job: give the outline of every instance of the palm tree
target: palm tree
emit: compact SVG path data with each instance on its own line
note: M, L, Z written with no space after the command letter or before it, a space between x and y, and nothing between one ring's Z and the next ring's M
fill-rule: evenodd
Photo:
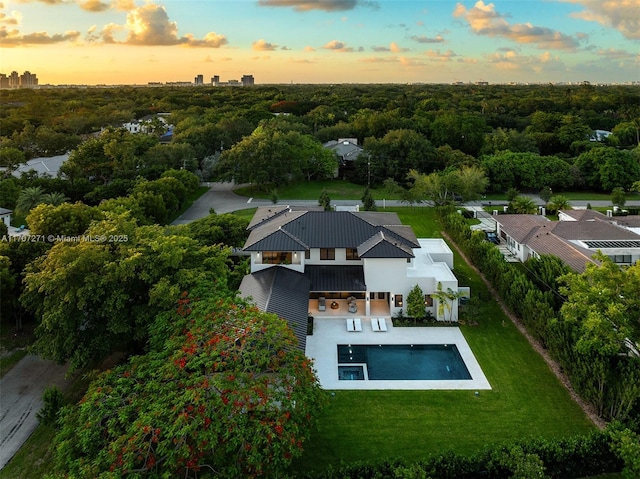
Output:
M547 205L547 209L557 211L569 209L571 208L568 198L562 195L556 195L551 197Z
M22 214L26 215L30 210L42 202L45 194L44 190L41 187L38 186L34 187L28 187L23 189L18 198L16 202L16 213L22 215Z
M446 321L453 321L453 302L457 300L464 295L459 291L455 291L448 287L446 291L443 291L441 282L437 282L437 291L431 294L432 297L438 300L438 307L437 316L438 318L442 317ZM449 317L447 320L447 314L448 313Z
M531 198L524 196L518 196L514 198L510 205L510 209L511 209L517 214L533 214L537 211L537 207L535 203Z
M54 192L50 193L43 194L42 198L42 202L48 204L55 206L59 206L70 199L60 192Z

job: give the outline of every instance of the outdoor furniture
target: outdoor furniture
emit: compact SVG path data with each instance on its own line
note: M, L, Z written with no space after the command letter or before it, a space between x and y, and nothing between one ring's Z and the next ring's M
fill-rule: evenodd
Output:
M330 306L332 310L333 308L334 310L339 308L339 304L335 301L333 301Z
M325 297L319 297L318 302L318 311L325 311L326 309L326 302Z
M361 319L359 318L347 318L346 321L347 331L350 332L357 332L362 331Z
M349 312L354 313L358 312L357 311L357 306L355 301L349 303Z
M385 318L371 318L371 322L372 330L375 332L385 332L387 331L387 327L386 323Z

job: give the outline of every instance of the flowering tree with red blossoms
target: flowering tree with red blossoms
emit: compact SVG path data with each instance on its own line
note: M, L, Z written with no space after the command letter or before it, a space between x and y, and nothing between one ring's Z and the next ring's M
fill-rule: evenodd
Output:
M217 298L210 295L205 299L193 300L184 295L175 314L159 317L151 353L131 359L128 364L106 372L93 382L79 404L64 410L61 417L61 429L56 439L56 465L58 472L75 477L107 478L116 477L205 477L244 478L283 475L294 457L298 456L325 399L308 359L297 347L295 336L284 321L273 315L264 313L236 298ZM179 332L168 337L162 346L158 336L176 327Z

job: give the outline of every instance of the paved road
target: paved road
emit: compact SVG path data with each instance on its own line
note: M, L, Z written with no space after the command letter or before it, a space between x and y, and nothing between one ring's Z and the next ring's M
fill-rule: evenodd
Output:
M36 356L30 355L25 357L0 379L0 470L4 467L29 437L38 425L36 414L42 407L42 395L47 386L55 385L64 390L70 386L71 381L64 378L68 367L58 365L53 362L43 360Z
M211 208L217 213L227 213L243 209L261 206L269 206L273 204L270 200L249 198L237 195L232 190L237 186L232 183L210 183L210 189L195 202L188 210L175 220L172 224L184 224L208 216ZM593 207L610 206L612 202L603 200L576 200L570 202L573 207L584 208L589 202ZM279 204L311 207L319 205L317 200L281 200ZM407 206L403 203L395 200L378 200L377 204L379 211L386 206ZM360 204L360 200L333 200L332 205L344 206ZM484 201L469 202L467 206L481 206L490 202ZM528 195L539 205L545 204L537 195ZM628 201L627 206L640 206L640 201ZM494 202L495 203L503 204L506 202Z

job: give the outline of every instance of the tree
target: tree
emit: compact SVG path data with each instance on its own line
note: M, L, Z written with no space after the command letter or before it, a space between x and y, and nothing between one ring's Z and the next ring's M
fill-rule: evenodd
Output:
M120 348L127 350L140 350L148 339L150 326L157 313L170 309L173 299L180 292L205 280L222 290L226 288L228 250L219 246L202 246L195 240L181 234L183 230L176 228L168 230L159 226L136 227L135 222L126 215L118 216L111 215L105 220L92 225L86 230L87 240L58 242L43 256L32 262L26 269L24 290L19 301L38 318L34 348L44 357L61 362L69 360L74 368L84 367Z
M49 204L41 204L35 207L29 214L26 219L31 233L44 236L53 235L76 236L81 235L85 232L92 222L104 219L104 215L97 208L88 206L80 202L74 204L66 203L56 206Z
M592 189L600 191L610 191L616 187L621 187L628 190L635 181L640 180L640 163L635 152L617 149L612 147L601 146L592 149L582 154L576 158L575 164L579 169L585 181L586 187Z
M162 173L161 178L174 178L178 180L183 185L187 192L194 192L199 188L200 184L200 180L195 174L183 169L179 170L175 169L168 169Z
M218 244L222 244L234 247L242 247L247 239L249 233L247 229L248 221L232 214L217 214L213 213L206 217L192 222L184 226L189 236L199 241L201 244L210 246Z
M9 174L16 169L23 163L25 162L25 157L24 153L20 149L12 147L0 147L0 167L6 168Z
M416 284L409 293L407 297L407 315L415 320L422 319L424 318L426 314L424 294L422 290L418 284Z
M430 295L438 302L437 316L439 320L441 318L445 321L453 321L453 302L456 301L463 296L463 293L459 291L455 291L450 288L443 290L441 282L437 282L437 290Z
M524 196L517 196L514 200L510 202L509 207L515 214L533 214L537 211L537 207L534 201L530 197Z
M20 215L26 215L32 209L36 206L44 201L44 196L45 192L41 187L37 186L33 187L28 187L23 189L20 194L16 202L16 213Z
M449 170L438 173L432 173L428 175L422 174L414 170L410 171L407 177L413 183L411 189L413 193L412 197L418 200L424 200L430 202L436 206L440 206L454 204L456 195L461 196L463 201L468 201L477 199L487 186L487 180L481 168L473 166L471 167L463 167L458 170Z
M552 190L550 187L546 186L541 189L539 193L539 197L546 203L548 203L552 195Z
M163 315L157 322L152 351L147 355L132 358L130 362L105 373L92 383L80 405L65 409L61 422L62 427L56 439L56 472L77 477L103 478L126 475L131 472L156 477L198 477L200 472L214 471L214 475L227 478L283 477L293 458L298 457L321 409L325 397L303 352L297 348L295 336L284 321L233 298L212 294L208 288L197 292L197 301L182 295L176 312Z
M368 211L376 211L377 207L369 188L366 188L363 196L361 199L363 206L363 210Z
M624 189L620 187L617 187L612 190L611 194L611 198L612 204L623 208L626 202L626 195Z
M42 198L43 199L43 203L55 206L59 206L70 199L60 192L54 192L52 193L45 193Z
M319 198L318 202L319 206L322 206L325 211L331 211L331 200L326 189L323 189Z
M562 195L553 195L549 200L547 204L547 209L557 212L561 210L566 210L572 208L568 198Z

